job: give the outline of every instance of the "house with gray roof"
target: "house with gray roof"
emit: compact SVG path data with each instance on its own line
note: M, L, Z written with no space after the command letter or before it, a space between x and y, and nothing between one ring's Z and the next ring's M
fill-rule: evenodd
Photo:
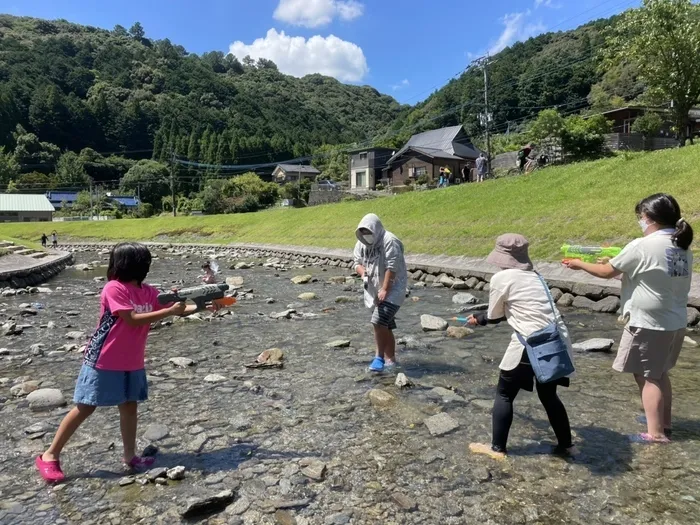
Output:
M272 174L272 180L279 183L292 182L297 182L300 180L308 179L314 181L321 172L313 166L307 165L285 164L278 164Z
M461 125L419 133L412 136L407 143L388 160L384 168L385 178L389 179L394 186L403 185L409 180L415 180L425 177L431 182L439 178L441 169L449 171L455 179L461 179L465 168L468 173L474 166L474 162L481 152L478 148L474 146Z
M54 207L45 195L23 194L10 194L4 193L0 195L0 222L48 222L53 220Z

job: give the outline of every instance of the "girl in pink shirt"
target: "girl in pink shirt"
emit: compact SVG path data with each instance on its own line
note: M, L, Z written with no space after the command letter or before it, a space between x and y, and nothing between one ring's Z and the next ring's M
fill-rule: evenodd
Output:
M146 340L151 324L173 315L186 316L197 310L195 305L187 306L183 303L164 306L157 301L158 290L142 282L150 270L151 254L145 246L137 243L120 243L111 251L107 275L109 281L102 291L100 319L98 325L85 350L84 361L77 382L74 395L75 406L63 419L49 449L37 457L35 463L42 477L49 482L59 482L65 479L59 461L61 451L80 425L100 406L118 406L124 451L123 462L128 468L135 469L151 466L155 459L151 457L136 456L137 403L147 400L148 388L144 364Z

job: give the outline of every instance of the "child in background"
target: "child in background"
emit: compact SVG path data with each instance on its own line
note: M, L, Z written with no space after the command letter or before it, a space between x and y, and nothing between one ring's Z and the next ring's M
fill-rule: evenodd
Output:
M187 306L183 303L166 306L160 305L157 299L159 291L143 282L150 270L151 254L146 247L137 243L121 243L114 247L110 255L107 277L109 281L102 291L100 319L97 328L86 347L83 364L77 382L74 395L75 406L64 418L48 450L35 458L35 463L43 479L49 482L59 482L65 479L59 461L61 451L80 425L100 406L118 406L119 410L124 453L123 464L132 470L150 466L155 460L151 457L136 456L137 403L147 400L147 382L144 363L146 341L151 324L172 315L185 316L197 310L195 305Z
M202 269L204 270L205 274L197 277L201 279L204 284L216 284L217 280L216 276L218 273L218 264L214 261L208 261L202 265Z

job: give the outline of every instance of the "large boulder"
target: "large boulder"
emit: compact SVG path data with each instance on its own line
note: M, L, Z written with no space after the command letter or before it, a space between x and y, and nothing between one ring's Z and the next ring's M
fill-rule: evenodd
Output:
M556 302L557 306L564 307L568 307L572 306L575 299L575 298L572 294L568 293L564 293Z
M451 326L447 328L447 336L457 339L462 339L474 333L472 329L465 327Z
M696 326L700 321L700 312L697 308L689 307L687 309L687 325L690 327Z
M452 298L453 304L461 305L474 304L478 303L478 299L473 295L469 293L456 293Z
M396 397L390 393L380 389L371 389L367 395L372 405L377 408L386 408L392 405L396 402Z
M34 411L48 410L66 405L66 401L61 391L53 388L43 388L34 391L28 394L27 399L30 409Z
M312 275L299 275L301 276L296 276L291 279L292 283L297 285L306 284L312 281L313 277Z
M421 316L421 326L424 331L446 331L449 325L447 321L439 317L431 315L425 314Z
M614 344L614 340L606 338L594 338L585 341L573 344L573 348L575 351L586 352L609 352Z

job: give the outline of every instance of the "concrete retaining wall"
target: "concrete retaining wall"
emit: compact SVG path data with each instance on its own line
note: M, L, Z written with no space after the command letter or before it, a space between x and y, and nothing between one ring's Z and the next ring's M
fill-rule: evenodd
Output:
M225 257L240 258L263 258L276 257L293 263L353 269L352 251L348 250L277 245L235 244L227 245L201 244L144 243L150 248L195 254L204 258L213 254ZM534 266L551 287L553 297L559 306L582 308L603 313L619 313L621 281L597 279L582 272L570 271L558 263L538 262ZM420 285L461 289L488 290L490 278L498 269L479 258L419 255L407 255L406 260L410 278L416 283L425 283ZM700 276L694 273L688 311L688 325L693 326L700 322ZM78 252L109 248L112 243L75 243L65 248Z
M49 261L32 265L0 272L0 288L12 288L16 289L34 286L45 282L59 273L73 262L73 253L66 253Z

